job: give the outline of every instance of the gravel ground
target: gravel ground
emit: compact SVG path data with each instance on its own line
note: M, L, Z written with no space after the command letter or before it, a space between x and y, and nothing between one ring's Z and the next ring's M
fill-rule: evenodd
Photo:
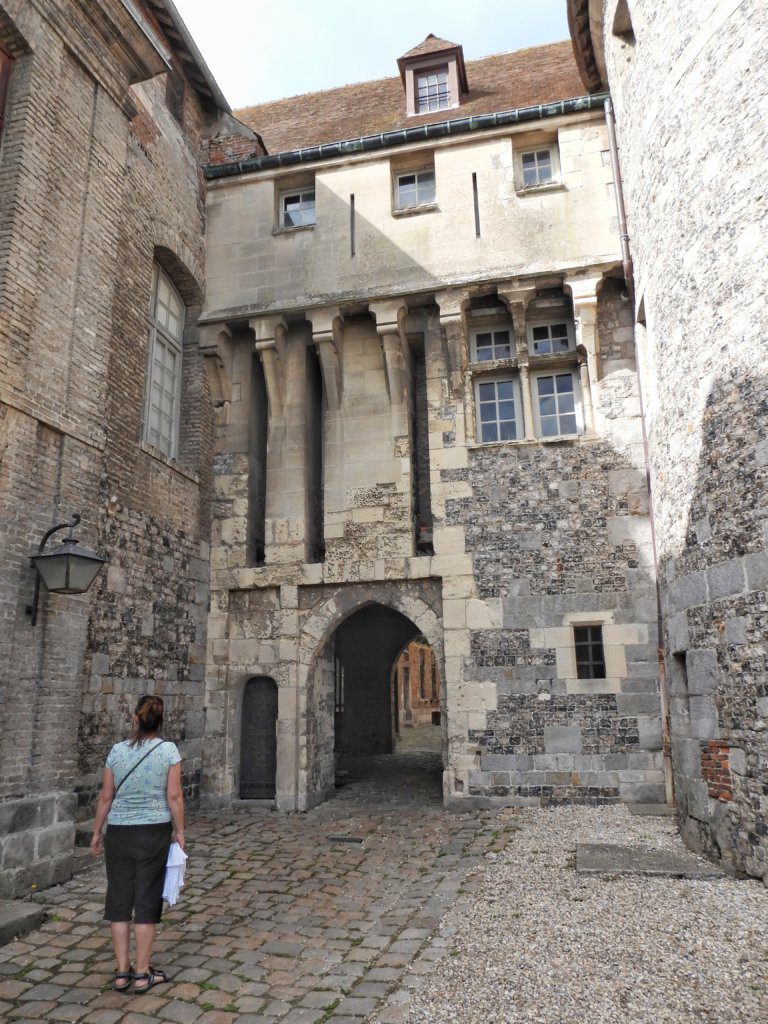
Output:
M500 827L518 827L505 851L487 861L470 883L471 889L443 920L439 936L425 953L434 963L416 962L406 983L372 1022L403 1021L413 1024L625 1024L768 1023L768 891L759 881L584 877L573 870L577 842L609 842L682 851L673 819L633 817L624 807L568 808L517 812L500 817Z

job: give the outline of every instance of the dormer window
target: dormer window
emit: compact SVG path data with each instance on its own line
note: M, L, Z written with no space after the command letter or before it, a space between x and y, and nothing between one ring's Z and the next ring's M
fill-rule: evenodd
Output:
M462 96L468 92L468 85L462 47L430 34L422 43L415 47L398 60L401 77L405 88L407 114L412 115L422 115L458 107Z
M451 107L447 65L444 67L416 73L416 112L421 113L445 109Z

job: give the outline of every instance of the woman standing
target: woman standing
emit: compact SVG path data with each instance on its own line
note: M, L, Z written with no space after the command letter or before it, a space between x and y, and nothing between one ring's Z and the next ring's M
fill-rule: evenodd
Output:
M164 972L150 965L151 952L162 909L162 895L167 857L172 837L184 848L184 809L181 782L181 758L176 745L159 737L163 721L163 700L156 696L146 695L139 698L132 720L133 731L130 739L114 745L108 755L95 819L91 850L94 857L105 851L107 880L105 919L110 922L112 941L117 961L114 990L127 993L133 984L134 993L148 992L155 984L169 980ZM136 972L132 967L129 954L130 925L133 918L136 952ZM102 839L102 830L106 820L106 836Z

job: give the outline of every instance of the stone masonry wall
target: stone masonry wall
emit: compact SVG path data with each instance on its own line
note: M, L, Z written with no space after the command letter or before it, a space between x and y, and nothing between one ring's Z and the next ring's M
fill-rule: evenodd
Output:
M648 415L653 494L666 625L677 804L684 836L694 847L721 858L729 869L768 879L768 677L765 659L765 630L768 619L768 471L766 382L768 375L765 236L768 207L764 185L765 123L759 100L767 88L768 49L763 6L756 0L739 3L717 0L705 5L667 0L630 4L635 42L611 35L616 0L605 3L606 61L617 113L620 150L641 321L645 399Z
M607 281L600 292L598 323L602 376L596 389L597 436L583 441L472 447L466 470L442 470L443 479L467 481L472 494L446 502L447 523L463 526L480 598L496 610L496 625L470 629L470 655L463 666L466 686L494 684L497 698L483 728L470 728L469 741L476 746L476 769L469 773L469 795L508 802L629 801L663 802L665 798L657 673L654 588L647 553L647 506L643 476L638 461L639 423L631 338L631 311L614 282ZM579 680L567 667L574 622L602 622L608 680Z

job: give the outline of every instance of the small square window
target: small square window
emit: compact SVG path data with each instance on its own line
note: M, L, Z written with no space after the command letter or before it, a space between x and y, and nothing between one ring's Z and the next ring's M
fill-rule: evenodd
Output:
M574 338L572 324L566 321L551 323L530 325L529 330L529 350L531 355L561 354L567 352L573 348L573 342Z
M574 372L569 370L559 373L537 375L534 379L535 385L535 409L538 426L539 436L546 438L577 435L582 429L580 410L577 404L577 385Z
M434 203L436 196L435 174L434 169L425 169L418 171L398 174L396 178L396 209L403 210Z
M578 679L604 679L606 675L605 664L605 655L601 625L573 626Z
M522 171L522 183L524 188L550 184L555 181L555 165L552 148L548 147L527 152L521 153Z
M521 417L521 405L517 378L499 378L497 379L480 379L476 383L477 432L479 441L486 443L517 440L523 435Z
M280 227L285 228L310 225L316 224L315 189L311 188L283 193L280 198Z
M415 77L416 93L416 113L423 113L450 108L451 101L447 66L418 73Z
M511 329L507 327L477 331L472 334L473 355L476 361L485 361L499 359L508 359L512 357Z

